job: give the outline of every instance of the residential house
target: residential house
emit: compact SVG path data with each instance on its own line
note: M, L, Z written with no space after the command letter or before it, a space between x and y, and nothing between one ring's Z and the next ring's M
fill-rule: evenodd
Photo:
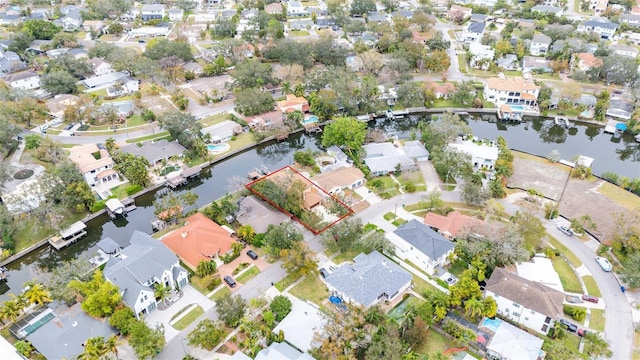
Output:
M410 261L415 265L429 274L433 274L436 268L448 263L448 258L453 252L455 246L452 242L433 230L428 226L415 219L413 219L399 226L393 233L387 236L396 249L395 253L399 258Z
M183 146L176 141L169 142L168 140L165 139L153 142L148 141L139 146L136 144L129 144L120 148L120 151L124 153L128 153L145 158L150 164L152 166L161 161L174 157L181 157L186 150Z
M398 10L391 13L392 18L399 17L401 18L412 19L414 15L414 11L407 9L402 9L402 8Z
M292 94L288 94L285 100L279 101L276 104L277 109L283 113L287 114L291 112L298 111L304 113L308 112L310 108L308 100L303 97L298 97Z
M71 10L61 18L53 21L53 23L57 25L62 27L64 31L68 32L72 32L77 30L81 28L83 22L82 17L80 10Z
M544 341L540 338L530 334L500 319L495 319L490 321L493 323L498 322L497 327L490 329L481 325L481 330L486 331L493 334L486 346L488 358L496 360L543 360L546 354L542 349ZM484 324L488 319L480 323Z
M163 4L146 4L142 6L140 11L140 15L143 21L156 20L162 20L165 16L165 9Z
M49 59L55 59L67 54L70 49L68 48L54 48L56 49L52 49L45 51L46 55Z
M466 215L465 215L456 210L449 213L445 216L432 212L427 213L423 221L426 225L433 229L449 240L455 240L462 232L464 230L470 229L473 225L481 222L482 221Z
M531 55L536 56L543 55L547 53L552 42L551 38L549 36L542 34L535 34L530 43L529 52L530 50Z
M574 105L579 106L583 106L588 109L593 109L597 103L597 99L594 95L588 94L581 94L580 98L576 100L576 101Z
M269 4L264 7L264 11L268 14L273 15L281 14L283 9L282 4L278 2L274 2Z
M189 282L187 271L181 267L177 256L161 242L147 234L140 231L135 231L130 239L130 245L122 249L118 255L111 256L104 269L104 275L105 279L117 286L122 294L123 302L132 309L137 318L151 312L157 308L156 298L154 294L154 288L159 285L165 286L171 289L183 289Z
M523 29L535 29L536 25L533 19L518 19L517 22L518 26ZM496 22L498 22L498 20L503 20L501 19L497 19Z
M113 72L109 73L106 73L102 75L95 76L84 79L80 83L86 87L88 91L94 90L105 89L113 86L117 84L119 80L129 77L128 73L124 72Z
M624 56L628 57L635 58L638 56L638 49L634 47L624 44L620 43L618 44L613 44L609 45L609 50L610 50L616 55Z
M87 144L89 145L78 146L71 148L69 158L78 168L83 177L89 186L94 187L100 184L105 184L119 179L119 173L114 169L115 163L106 149L103 144Z
M314 360L314 358L307 353L303 353L293 347L286 342L273 342L270 346L266 348L259 351L256 355L254 360L271 360L275 359L282 360ZM239 360L245 360L246 359L240 356ZM250 360L251 358L246 357ZM232 359L233 360L237 360L239 359Z
M272 330L277 335L281 330L284 334L286 342L303 352L307 352L321 345L314 338L316 333L321 333L325 326L326 322L324 315L316 305L308 301L304 301L293 298L291 310L287 316L279 322L277 326Z
M40 78L38 74L34 72L30 71L20 72L11 74L4 76L4 82L12 88L26 90L36 89L40 87Z
M473 9L455 4L452 4L447 14L447 18L454 21L459 21L461 22L471 17L473 12Z
M547 59L543 57L525 56L524 55L522 63L522 69L523 73L549 73L553 72L551 67L552 61Z
M287 16L290 17L307 16L310 14L309 13L303 5L298 1L289 1L287 4Z
M589 0L589 8L594 11L596 15L604 13L607 9L609 2L609 0Z
M266 233L270 224L281 224L289 220L289 216L278 210L254 195L243 197L238 203L239 208L235 215L236 221L242 225L251 225L256 233Z
M536 5L531 8L531 12L534 13L539 13L547 15L554 15L558 17L562 16L563 12L563 9L559 7L555 6L543 5Z
M8 12L0 12L0 25L8 26L9 25L14 25L18 24L22 21L22 17L18 14L16 14Z
M449 144L449 147L456 150L467 154L471 156L471 162L475 170L482 169L493 170L498 157L499 150L497 145L492 142L486 143L485 141L465 140L457 138L455 143Z
M99 33L105 28L105 22L101 20L87 20L83 21L82 26L83 30L87 32L91 32L91 31Z
M426 35L422 35L419 31L415 30L411 30L412 36L412 42L414 43L421 44L425 45L426 43L430 38L430 36Z
M530 107L537 107L537 100L540 89L533 81L519 77L505 79L499 78L489 78L485 85L483 95L485 101L491 101L497 108L504 104L511 105L522 105Z
M633 27L639 27L640 25L640 14L626 13L625 14L621 14L619 18L621 24L626 24Z
M462 41L467 44L474 42L480 42L484 33L485 27L485 23L471 22L467 26L463 31L462 36Z
M249 117L245 117L245 120L250 127L260 129L268 128L273 127L277 127L283 123L283 119L285 115L278 109L270 112L257 115Z
M16 348L3 337L1 338L0 339L0 351L3 355L3 360L24 360L24 357L18 352Z
M64 112L68 106L72 106L76 105L79 99L77 96L68 94L60 94L55 96L51 99L47 100L45 104L49 110L49 113L52 117L60 119L64 118Z
M587 20L582 23L578 25L577 32L594 32L600 35L601 39L607 40L613 37L617 29L618 25L610 21L605 18L597 18L595 19Z
M542 334L547 334L556 319L561 319L563 312L564 293L560 292L540 283L523 278L502 268L495 268L485 287L485 297L493 297L497 304L499 315Z
M132 115L135 109L135 105L133 100L122 100L120 101L112 101L103 103L97 110L98 111L94 114L98 117L105 117L114 113L121 119L127 118Z
M609 101L609 106L607 110L605 115L608 117L614 118L617 120L629 121L631 117L635 107L634 103L620 98L614 98Z
M406 156L410 158L415 161L427 161L430 155L429 151L426 149L425 145L418 140L414 140L410 141L405 141L402 148Z
M573 71L577 70L582 71L587 71L595 67L603 66L603 60L590 53L584 52L580 53L573 54L572 59L571 57L570 67Z
M311 180L317 185L330 194L334 194L342 192L345 189L355 189L365 184L365 176L360 169L353 167L340 167L340 168L322 173L314 176Z
M115 72L111 64L99 58L93 58L88 60L87 61L87 62L91 67L95 76L101 76Z
M481 44L480 42L471 42L468 47L468 51L471 56L469 60L469 66L476 68L487 69L495 57L495 53L494 49L490 46Z
M290 20L288 23L289 30L294 31L309 30L313 28L314 24L312 20L304 19L300 19L302 20Z
M331 18L321 17L323 18L317 18L316 21L316 29L320 30L325 29L332 29L337 26L335 20ZM276 4L278 3L274 3L272 4Z
M553 53L564 51L567 51L568 53L572 53L587 52L592 53L595 51L590 51L586 43L582 39L576 38L569 38L565 40L559 39L552 43L550 48L550 52Z
M406 155L400 147L388 142L376 143L366 144L363 148L366 154L364 161L371 171L371 176L376 176L385 175L396 171L398 168L402 171L411 171L415 169L416 165L414 161Z
M368 12L367 15L366 19L367 23L382 23L387 22L390 20L389 19L385 13L377 12Z
M18 331L27 334L24 339L34 347L40 355L47 359L76 359L85 352L85 343L87 339L95 337L108 338L117 334L116 330L110 326L108 321L90 316L82 309L80 302L68 307L62 302L56 301L46 305L33 313L34 317L27 317L29 323ZM13 359L10 353L0 350L3 359Z
M188 62L184 64L183 63L182 67L186 72L190 72L197 76L201 75L203 71L203 66L196 62Z
M517 71L521 69L521 67L516 54L506 54L502 57L497 59L496 63L498 67L504 70L513 71Z
M139 90L140 81L129 76L127 76L117 80L114 84L106 89L107 97L113 98L123 96L134 92Z
M184 15L184 10L179 8L172 8L167 11L168 16L170 21L181 21Z
M69 49L66 54L76 60L87 59L89 58L88 53L85 49L81 48L72 48L74 49Z
M490 21L490 17L488 15L480 14L472 14L470 18L470 21L473 22L478 22L485 23L488 21Z
M211 143L220 143L229 141L236 135L240 134L243 130L242 126L235 122L230 120L225 120L225 121L206 127L201 130L202 134L209 134L211 139Z
M412 275L401 267L374 249L369 255L361 253L354 258L352 263L343 263L324 279L330 291L344 301L368 308L382 301L391 301L400 296L411 286Z
M450 95L454 93L456 89L454 84L449 82L444 83L440 83L432 82L427 85L427 89L432 89L434 95L436 99L448 99Z
M208 218L202 213L196 212L195 214L187 218L185 224L181 227L169 233L161 239L162 243L177 255L184 264L195 270L200 262L214 260L221 263L220 256L226 255L233 252L233 245L237 241L232 235L232 230L225 226L221 226Z
M10 51L0 51L0 72L7 74L12 73L23 70L27 68L26 62L22 61L17 53Z

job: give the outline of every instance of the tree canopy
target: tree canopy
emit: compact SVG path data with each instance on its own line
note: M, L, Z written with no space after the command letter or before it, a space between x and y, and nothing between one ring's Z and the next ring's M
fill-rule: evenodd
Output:
M366 124L354 118L348 117L339 117L325 127L322 137L322 145L325 147L329 147L335 145L344 148L352 157L360 151L364 142L366 134Z
M150 40L147 44L145 52L145 56L153 60L159 60L166 57L175 56L186 62L194 60L190 45L186 42L180 41L173 41L163 37Z

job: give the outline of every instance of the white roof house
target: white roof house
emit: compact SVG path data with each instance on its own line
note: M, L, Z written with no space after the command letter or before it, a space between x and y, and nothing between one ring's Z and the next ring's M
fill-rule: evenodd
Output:
M371 174L375 176L384 175L395 171L399 164L402 171L409 171L415 169L416 165L414 161L406 154L402 148L398 147L390 143L386 142L384 143L373 143L364 145L364 149L366 153L365 163L371 171Z
M281 329L284 333L286 341L302 351L306 352L319 345L314 343L314 333L321 332L325 325L325 320L322 316L320 310L315 306L308 302L296 299L292 299L293 305L290 313L277 325L273 331L277 334Z
M458 139L457 143L448 144L451 148L465 153L470 155L472 159L472 164L474 168L487 168L491 170L495 167L495 163L498 158L498 147L495 145L490 145L476 142L469 140L464 140Z
M536 360L544 357L544 353L542 350L543 340L524 331L510 324L505 321L501 321L496 330L494 335L489 342L487 346L487 352L493 358L507 360Z

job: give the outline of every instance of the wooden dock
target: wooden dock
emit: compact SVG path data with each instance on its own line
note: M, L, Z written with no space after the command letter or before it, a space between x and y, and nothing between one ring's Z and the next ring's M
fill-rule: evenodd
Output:
M187 178L183 177L182 175L178 175L168 180L166 184L170 189L175 190L175 189L188 183L188 182Z
M255 168L254 171L250 171L248 174L248 178L253 181L258 179L264 176L268 175L269 172L267 167L265 165L261 165L260 168Z
M203 169L199 166L196 166L185 169L183 172L182 170L181 176L188 180L190 180L199 176L202 170Z
M124 211L125 217L127 213L132 211L136 209L137 207L133 198L129 197L126 198L122 200L122 204L124 205Z
M73 224L68 228L60 232L60 234L52 237L48 240L50 245L57 250L60 250L74 243L80 239L87 235L86 226L83 222L80 221Z

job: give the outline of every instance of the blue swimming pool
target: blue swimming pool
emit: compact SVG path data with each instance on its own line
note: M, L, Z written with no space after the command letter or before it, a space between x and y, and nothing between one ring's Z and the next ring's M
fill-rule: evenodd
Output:
M481 326L486 328L494 332L495 332L502 322L503 321L497 318L492 319L488 318L485 318L482 323Z
M311 115L303 120L302 123L304 125L315 123L317 123L319 119L317 116L313 115Z
M230 147L229 144L223 143L221 144L207 144L206 146L208 151L213 152L223 152L228 151Z
M525 108L521 105L509 105L513 111L517 111L522 112L524 109Z

